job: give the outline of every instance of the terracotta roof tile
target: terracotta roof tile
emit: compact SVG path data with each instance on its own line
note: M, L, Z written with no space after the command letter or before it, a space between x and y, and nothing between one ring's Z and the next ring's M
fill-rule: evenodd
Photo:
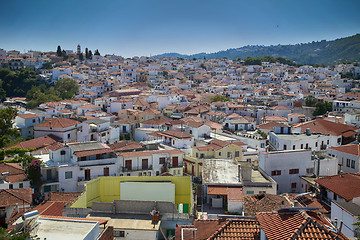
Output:
M354 198L360 196L360 174L346 173L344 174L334 175L321 178L315 180L315 182L333 192L340 196L340 197L345 199L346 201L350 201Z
M22 205L25 204L23 203L30 204L32 203L32 189L30 188L24 188L20 189L1 189L0 192L0 207L13 206L17 205L15 204Z
M53 128L65 128L69 127L74 126L79 123L78 121L70 119L64 118L47 118L43 120L45 121L39 124L34 126L34 128L43 127L48 128L52 127Z
M30 148L37 149L53 144L56 142L61 140L62 139L51 134L49 135L48 135L37 138L22 142L19 143L8 147L5 149L9 149L14 147L18 147L22 149L26 149Z

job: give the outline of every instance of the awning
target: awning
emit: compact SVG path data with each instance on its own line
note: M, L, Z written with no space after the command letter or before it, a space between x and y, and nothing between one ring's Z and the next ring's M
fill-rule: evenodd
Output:
M208 195L216 195L227 196L228 200L231 201L243 201L244 199L243 189L242 187L224 186L209 186L208 185L207 190Z
M343 137L347 138L353 136L357 134L357 132L351 130L349 131L348 131L342 134Z

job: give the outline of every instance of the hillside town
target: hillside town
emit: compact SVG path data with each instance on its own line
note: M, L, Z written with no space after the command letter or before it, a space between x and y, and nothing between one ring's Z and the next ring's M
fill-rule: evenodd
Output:
M17 109L10 126L19 134L19 141L4 146L1 153L0 174L0 225L12 234L24 233L48 239L176 239L216 240L225 239L357 239L360 235L359 225L360 205L360 147L359 143L360 123L360 66L357 62L325 66L287 64L274 57L255 65L240 59L192 59L173 57L141 57L125 58L115 55L85 54L79 44L76 50L64 50L51 52L6 50L0 49L0 68L15 72L30 69L35 72L37 81L47 87L54 86L64 80L73 82L77 87L75 93L57 101L37 100L36 104L29 105L29 96L6 96L1 103L2 110L10 108Z

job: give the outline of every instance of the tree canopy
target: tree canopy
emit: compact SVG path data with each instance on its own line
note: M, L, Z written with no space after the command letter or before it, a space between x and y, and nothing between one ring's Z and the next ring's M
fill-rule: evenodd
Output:
M28 103L28 108L34 108L45 102L53 101L57 101L65 99L70 99L74 97L77 91L78 93L79 87L75 80L67 78L63 78L65 79L60 79L56 81L55 86L47 86L44 84L37 86L33 86L28 92L26 96Z
M210 101L213 102L219 102L219 101L221 102L230 101L230 97L228 97L221 95L217 95L215 96L210 98Z
M5 107L7 108L0 109L0 148L2 148L11 144L11 142L15 140L20 137L20 134L17 129L13 127L13 123L12 121L17 115L17 109L10 107Z

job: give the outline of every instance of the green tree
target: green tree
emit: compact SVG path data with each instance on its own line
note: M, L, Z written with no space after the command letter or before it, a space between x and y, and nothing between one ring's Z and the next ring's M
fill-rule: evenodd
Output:
M330 102L325 101L323 102L317 102L315 105L316 108L313 114L315 116L326 114L328 112L332 111L332 103Z
M20 137L20 133L18 132L17 128L15 128L14 129L12 120L17 116L17 109L11 107L7 107L7 108L0 109L0 148L2 148L10 144L12 140L14 140Z
M75 80L67 78L63 78L65 79L60 79L56 81L55 86L55 90L60 93L60 97L65 98L72 98L79 89L79 87ZM68 96L66 97L61 97L63 96Z
M99 50L97 49L96 48L94 55L96 55L100 56Z
M85 48L85 58L88 59L89 59L89 55L88 48Z
M58 57L62 56L62 51L60 45L58 45L57 50L57 56L60 56Z
M93 55L91 50L89 50L88 55L88 59L91 59Z
M228 97L221 95L217 95L215 96L210 98L210 101L213 102L219 102L219 101L221 102L230 101L230 97Z
M42 64L42 69L52 69L52 63L50 62L44 62L46 63Z
M84 59L83 53L80 53L78 56L80 61L83 61Z
M308 106L313 107L315 105L316 101L316 100L312 95L308 95L305 100L305 105Z

